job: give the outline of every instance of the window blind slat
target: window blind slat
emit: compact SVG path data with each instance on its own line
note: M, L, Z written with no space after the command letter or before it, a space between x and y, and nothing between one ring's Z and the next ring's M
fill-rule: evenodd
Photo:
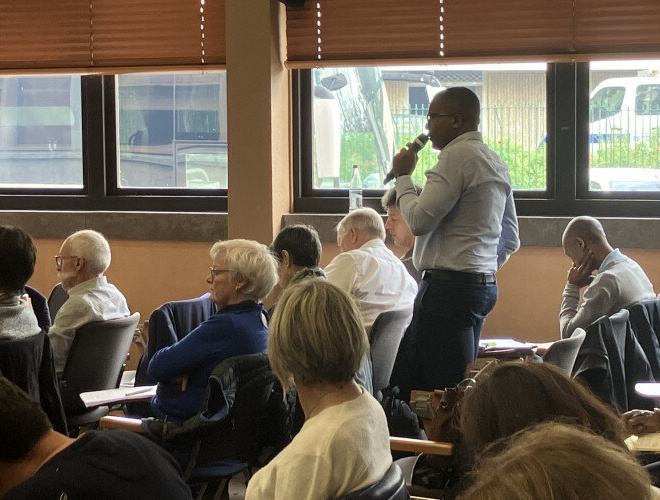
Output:
M90 33L89 12L89 0L21 0L3 0L0 6L0 69L49 68L68 66L87 66L89 59Z
M445 32L447 55L453 57L476 56L489 54L498 55L511 55L534 54L543 55L569 52L573 49L572 0L533 1L525 0L509 0L505 2L488 0L445 0Z
M93 40L93 66L147 66L181 64L199 64L202 60L202 15L200 11L200 0L142 0L138 3L133 0L92 0ZM220 54L213 53L218 44L206 43L218 30L213 26L220 21L224 23L208 5L219 1L215 0L204 4L204 51L210 59L220 60Z
M432 57L439 53L439 17L440 9L438 0L365 0L358 2L351 0L319 0L318 2L308 1L302 9L287 8L287 49L289 61L302 61L317 60L317 21L320 20L321 42L321 60L358 59L367 59L377 57L396 58L421 56ZM321 17L317 16L317 4L320 8Z
M455 60L490 57L513 58L527 55L539 59L577 58L582 59L607 54L644 52L651 53L660 51L660 0L513 0L419 0L415 1L343 0L308 0L303 8L287 8L287 60L292 67L308 67L311 63L332 65L349 59L352 63L410 59L423 61L444 60L439 55L440 35L444 35L444 57ZM317 20L320 20L320 43L317 34ZM437 19L442 14L442 23Z
M3 0L0 9L0 69L46 69L51 68L79 70L83 68L99 68L130 69L187 66L197 66L205 64L223 64L225 60L225 31L224 12L225 0L80 0Z
M633 0L625 1L603 0L576 0L576 44L579 51L596 53L639 52L660 52L660 0Z

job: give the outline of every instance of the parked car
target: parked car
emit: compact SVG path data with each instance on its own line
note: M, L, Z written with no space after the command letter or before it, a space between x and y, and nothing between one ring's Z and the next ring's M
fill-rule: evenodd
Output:
M590 168L589 190L593 191L660 191L660 169L646 168L637 168L622 167L618 168Z
M653 130L660 127L660 77L627 77L625 78L613 78L602 81L592 92L590 98L590 143L597 144L602 142L628 138L631 145L643 140L648 140Z

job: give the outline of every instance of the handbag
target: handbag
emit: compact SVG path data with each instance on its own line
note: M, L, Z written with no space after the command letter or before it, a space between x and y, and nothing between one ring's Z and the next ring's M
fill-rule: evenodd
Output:
M480 378L492 372L499 362L497 359L481 361L476 365L466 371L470 376L459 383L454 387L442 390L426 391L412 390L411 395L410 407L420 418L423 424L424 430L429 440L444 442L456 443L460 441L459 421L460 417L460 404L466 391Z

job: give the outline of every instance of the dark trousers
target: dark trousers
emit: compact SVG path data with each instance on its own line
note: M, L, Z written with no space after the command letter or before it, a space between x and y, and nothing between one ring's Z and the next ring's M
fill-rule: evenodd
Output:
M486 315L490 312L496 303L498 290L496 283L467 283L450 280L429 278L425 277L420 284L418 293L415 300L413 318L401 344L391 379L391 386L398 385L405 400L413 389L429 391L453 386L463 380L467 364L474 361L477 355L480 336Z

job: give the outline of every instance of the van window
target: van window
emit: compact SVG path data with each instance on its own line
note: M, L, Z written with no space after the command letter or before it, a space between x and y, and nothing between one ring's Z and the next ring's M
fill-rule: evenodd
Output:
M590 117L591 121L595 121L610 117L620 112L625 94L625 87L605 87L598 91L590 100Z
M637 90L635 103L636 114L641 115L660 115L660 84L655 85L638 85Z

